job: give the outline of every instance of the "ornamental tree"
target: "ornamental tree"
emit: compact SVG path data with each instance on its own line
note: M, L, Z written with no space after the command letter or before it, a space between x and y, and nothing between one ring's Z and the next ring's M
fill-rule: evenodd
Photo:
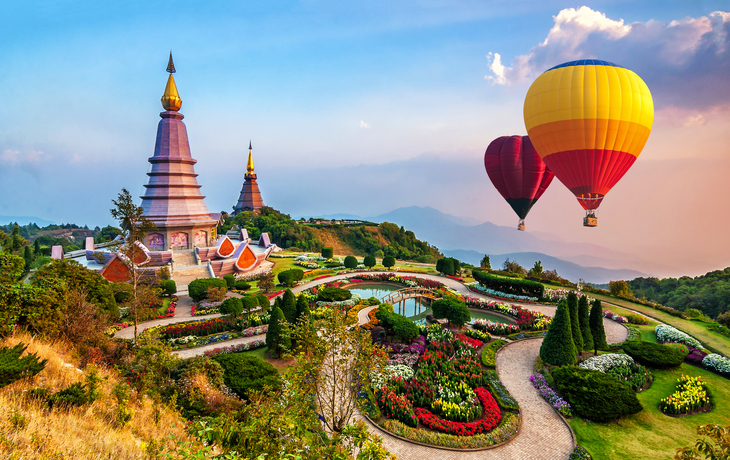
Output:
M455 271L454 262L454 260L450 258L444 258L441 266L442 268L441 272L447 275L454 275Z
M578 354L583 350L583 342L582 333L580 328L578 306L578 299L575 292L572 291L568 293L567 300L570 313L571 325L571 331L574 343Z
M369 255L365 257L363 263L367 268L371 268L377 264L375 257Z
M292 324L296 322L297 316L296 297L290 289L287 289L284 293L282 297L281 304L281 308L283 312L287 322Z
M308 316L310 312L309 309L309 304L304 294L300 294L297 298L296 303L296 315L297 319Z
M485 255L481 260L480 264L480 268L487 269L491 269L491 264L489 255Z
M589 322L591 332L593 339L593 344L594 354L597 355L598 349L602 350L608 347L604 328L601 302L599 299L595 299L591 308Z
M386 268L390 268L394 266L395 264L395 258L392 256L385 256L382 261L382 265Z
M321 256L326 259L331 259L333 256L333 248L331 247L326 247L322 248Z
M222 314L229 314L234 317L240 316L243 310L243 305L241 299L236 297L232 297L224 300L222 304L220 305L219 310Z
M593 349L593 337L591 331L589 322L590 314L590 310L587 296L585 294L579 298L578 307L578 312L580 328L583 341L583 350L589 351Z
M358 264L357 260L354 256L348 255L344 260L344 266L349 269L354 269L356 268Z
M471 316L466 304L452 297L445 297L435 301L431 304L434 318L440 319L444 318L448 320L450 324L461 326L470 320Z
M544 339L540 349L540 356L543 361L556 366L573 365L576 361L577 351L572 337L572 333L569 308L565 302L561 302L557 308L555 316Z
M291 344L289 329L285 319L284 314L280 308L277 305L272 312L271 317L266 336L266 347L280 359L284 352L290 348Z

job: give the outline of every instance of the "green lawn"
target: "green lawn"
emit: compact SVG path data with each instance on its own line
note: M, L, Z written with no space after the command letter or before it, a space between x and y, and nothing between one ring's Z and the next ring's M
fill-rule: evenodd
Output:
M161 307L157 310L157 315L165 315L166 311L169 307L172 300L168 297L164 298L163 299L163 303Z
M640 331L641 337L641 341L657 343L655 328L658 323L650 318L649 317L650 325L632 325ZM628 310L614 305L604 305L603 308L605 310L609 310L620 315L625 316L633 313Z
M693 336L702 342L706 346L716 350L727 356L730 355L730 338L724 336L718 333L708 330L702 322L698 321L691 321L676 317L662 311L624 300L597 294L590 293L589 295L598 299L631 309L673 326Z
M656 380L649 389L637 395L644 409L640 414L625 417L616 422L603 424L586 422L580 419L573 419L569 421L576 435L578 444L586 447L595 459L672 459L678 447L693 445L697 437L696 426L701 424L718 423L724 426L730 425L730 412L727 405L730 400L730 380L693 366L682 364L679 368L671 370L652 370ZM707 383L712 395L714 408L708 413L676 418L667 416L659 411L658 406L660 400L673 393L678 379L683 374L701 377Z

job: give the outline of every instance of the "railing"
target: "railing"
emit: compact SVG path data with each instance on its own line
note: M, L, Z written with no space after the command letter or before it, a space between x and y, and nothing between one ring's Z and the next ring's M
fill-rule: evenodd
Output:
M384 297L383 300L384 303L394 304L402 301L409 298L419 297L423 297L431 299L436 299L437 297L432 291L426 288L420 287L412 287L410 288L406 288L394 291Z

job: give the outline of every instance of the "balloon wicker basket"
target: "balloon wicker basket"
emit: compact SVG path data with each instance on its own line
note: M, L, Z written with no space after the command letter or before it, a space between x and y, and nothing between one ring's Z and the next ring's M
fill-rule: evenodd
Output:
M586 227L596 227L597 225L597 218L594 213L589 213L584 217L583 221L583 225Z
M518 230L523 231L525 230L525 224L523 219L520 219L517 228Z

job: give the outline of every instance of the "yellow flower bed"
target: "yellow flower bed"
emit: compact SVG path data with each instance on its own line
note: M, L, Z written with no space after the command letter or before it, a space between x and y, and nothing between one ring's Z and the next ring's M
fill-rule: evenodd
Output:
M661 400L660 405L660 410L665 413L670 414L686 414L694 410L700 409L710 404L710 395L701 377L694 377L683 375L678 380L678 384L674 393L668 397Z

